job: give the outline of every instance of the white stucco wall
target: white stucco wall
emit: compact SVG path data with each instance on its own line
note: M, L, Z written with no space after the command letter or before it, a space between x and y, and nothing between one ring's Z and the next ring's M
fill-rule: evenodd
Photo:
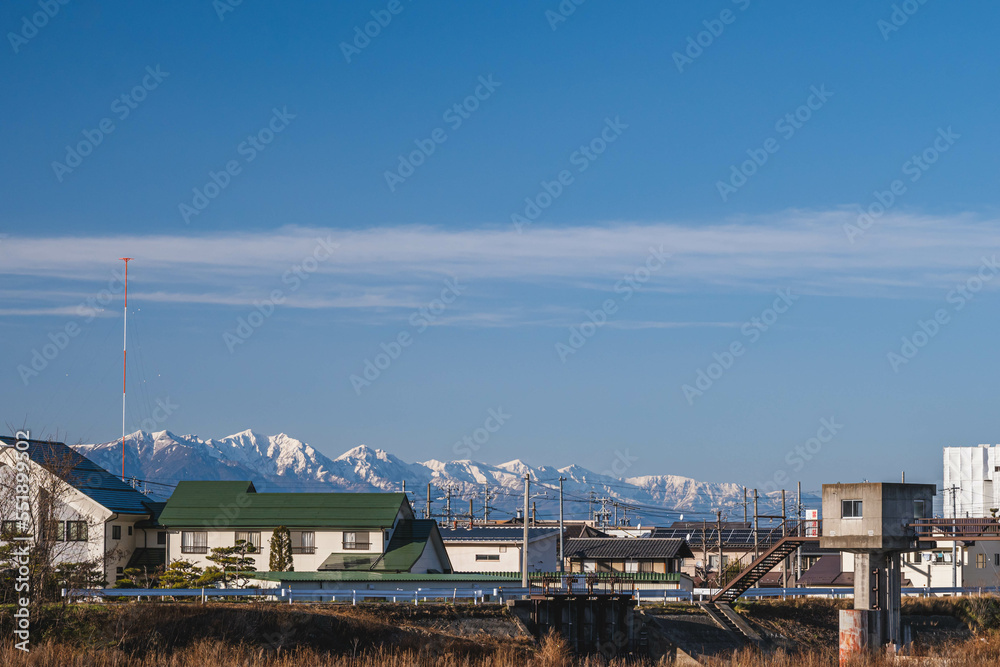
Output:
M512 572L521 570L521 542L491 542L473 543L462 541L444 543L455 572ZM529 564L528 571L541 572L550 572L558 570L558 532L530 541L528 550ZM476 560L476 555L497 555L499 560L491 561Z

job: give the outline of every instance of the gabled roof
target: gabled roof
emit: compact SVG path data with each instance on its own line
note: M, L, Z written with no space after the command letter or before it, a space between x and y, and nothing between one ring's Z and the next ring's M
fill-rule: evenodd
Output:
M591 538L610 537L608 534L594 527L584 523L566 525L565 537L568 539L573 538Z
M566 557L572 559L624 560L635 559L666 559L691 557L692 553L683 539L631 538L580 538L567 540L565 546Z
M434 548L433 543L436 538L440 551L444 551L440 533L436 521L428 519L401 521L394 531L383 556L375 565L373 569L378 570L402 572L411 570L414 565L428 546ZM444 562L443 567L447 570L451 569L450 562ZM444 558L448 559L445 552Z
M32 440L28 440L29 446L27 450L30 459L78 490L92 500L115 513L143 515L151 513L150 505L151 501L144 495L89 459L85 457L63 443ZM14 447L18 439L0 435L0 440L5 446Z
M318 567L319 571L364 571L409 572L427 548L435 548L435 542L440 546L440 534L435 520L401 520L396 527L384 554L368 553L333 553ZM443 567L450 571L450 562L444 562Z
M368 529L391 528L400 510L407 519L413 515L405 493L257 493L251 482L211 481L180 481L159 517L160 525L171 527L201 526L250 527L318 527Z
M842 562L840 554L822 556L799 577L798 582L802 586L853 586L854 580L854 572L842 572Z
M475 526L471 528L443 528L440 532L445 543L454 543L458 542L479 543L487 542L512 544L519 543L523 540L523 526L516 527L491 525L489 526ZM546 527L528 527L529 542L546 537L558 534L558 528Z

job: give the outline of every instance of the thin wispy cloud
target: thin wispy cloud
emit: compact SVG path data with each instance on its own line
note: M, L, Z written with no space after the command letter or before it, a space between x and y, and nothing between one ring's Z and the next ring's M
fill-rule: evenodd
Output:
M754 292L795 285L800 292L845 296L897 296L916 289L946 288L975 270L982 259L1000 251L1000 222L963 215L940 217L899 214L887 216L851 243L844 227L857 222L857 213L847 210L789 211L773 216L722 221L718 224L634 223L527 229L523 234L508 228L461 230L410 226L349 230L291 227L265 232L199 236L136 236L8 237L0 248L0 275L6 284L0 295L0 313L11 315L65 314L86 297L115 283L121 272L117 258L127 253L136 258L130 269L137 300L167 304L248 305L275 289L288 291L288 308L373 310L377 319L400 316L391 311L417 308L435 296L444 279L457 278L470 286L460 309L438 323L471 326L504 326L552 320L528 308L521 314L495 308L497 291L529 284L548 289L613 292L618 281L641 266L652 248L670 255L667 265L642 286L643 292L685 294ZM691 326L690 322L624 321L616 326L637 328ZM328 260L311 262L317 247L333 248ZM552 295L534 293L536 308ZM295 274L302 280L295 290L286 289Z

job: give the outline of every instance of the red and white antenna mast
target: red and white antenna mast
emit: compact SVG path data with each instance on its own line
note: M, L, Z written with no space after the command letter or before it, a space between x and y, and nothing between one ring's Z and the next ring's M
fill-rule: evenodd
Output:
M124 339L123 344L123 384L122 407L122 481L126 482L125 471L125 432L126 414L125 410L126 390L126 367L127 345L127 298L128 282L127 271L128 263L132 258L119 258L125 262L124 293L124 309L123 332Z

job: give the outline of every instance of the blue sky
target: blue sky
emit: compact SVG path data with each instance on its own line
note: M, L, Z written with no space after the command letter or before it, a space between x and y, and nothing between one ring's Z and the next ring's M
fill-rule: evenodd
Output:
M362 442L412 460L459 458L454 445L500 408L511 417L474 453L478 460L610 468L620 450L634 459L626 476L667 473L761 487L868 479L939 480L942 447L994 442L997 265L996 8L990 3L844 2L819 6L793 2L619 3L560 3L370 2L292 8L246 2L233 6L207 2L51 5L18 1L4 4L1 85L7 97L0 176L0 390L6 424L74 442L107 441L120 435L121 261L130 255L129 426L218 437L245 429L288 433L333 456Z

